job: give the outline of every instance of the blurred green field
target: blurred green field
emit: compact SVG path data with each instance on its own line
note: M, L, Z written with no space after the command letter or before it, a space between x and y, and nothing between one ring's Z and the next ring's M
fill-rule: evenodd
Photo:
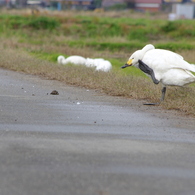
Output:
M62 46L66 45L70 47L91 48L95 50L108 50L111 52L120 51L129 52L142 47L147 43L151 43L160 48L169 49L173 51L191 50L195 50L195 38L194 40L195 32L195 20L183 20L171 21L153 18L154 19L148 18L143 14L138 19L132 18L130 12L128 17L109 17L97 16L79 15L79 12L73 12L76 13L69 16L57 15L49 15L45 16L43 15L24 15L0 14L1 27L0 32L1 36L5 36L8 38L13 36L18 38L20 42L38 45L49 43L58 46Z

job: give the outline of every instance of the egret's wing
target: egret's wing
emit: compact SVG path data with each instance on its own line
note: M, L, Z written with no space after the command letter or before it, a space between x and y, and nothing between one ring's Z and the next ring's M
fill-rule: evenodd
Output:
M159 49L155 49L147 52L146 53L144 56L143 61L144 62L151 68L155 71L165 72L166 71L170 69L177 68L185 70L187 70L195 72L195 66L190 64L184 60L182 56L178 54L171 51Z

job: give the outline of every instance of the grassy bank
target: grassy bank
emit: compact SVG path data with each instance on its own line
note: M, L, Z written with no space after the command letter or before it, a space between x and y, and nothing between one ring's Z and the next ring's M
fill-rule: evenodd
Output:
M53 13L40 13L39 15L33 16L24 11L23 12L0 14L0 20L2 27L0 30L1 39L0 54L0 66L8 69L46 77L46 78L58 80L73 85L96 89L110 95L123 96L128 98L143 99L147 101L158 102L161 94L161 86L154 85L140 70L133 68L122 70L120 68L126 61L130 55L134 50L139 49L148 43L153 43L156 47L169 49L177 52L184 56L187 61L195 64L195 42L193 38L194 35L192 30L195 26L195 22L183 20L172 22L149 15L140 15L132 18L133 13L129 12L105 13L100 14L92 12L87 12ZM167 109L174 109L195 116L195 87L193 85L184 88L170 87L168 89L165 101L161 106ZM73 55L79 55L92 58L99 57L107 59L111 61L113 65L113 69L110 73L96 72L95 70L80 66L61 66L56 63L57 56L62 54L66 56Z

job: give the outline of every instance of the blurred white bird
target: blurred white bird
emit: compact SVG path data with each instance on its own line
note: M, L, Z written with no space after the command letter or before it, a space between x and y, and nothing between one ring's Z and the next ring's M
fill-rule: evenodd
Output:
M146 75L150 76L155 84L157 84L161 82L163 86L162 92L161 101L163 101L165 96L166 90L166 86L182 86L195 82L195 76L191 73L195 71L195 65L191 64L190 64L183 59L183 57L178 54L175 53L168 50L159 49L155 49L154 45L148 44L142 50L138 50L132 54L127 62L122 68L125 68L129 66L134 66L142 70ZM154 104L147 104L150 105L156 105Z
M61 56L58 56L57 60L59 64L63 64L64 65L69 63L77 65L85 65L87 67L95 67L97 71L102 71L107 72L111 70L112 66L110 62L106 60L105 60L102 58L94 58L96 59L89 58L85 58L81 56L70 56L66 58L64 56L60 55Z
M95 67L95 59L90 58L86 58L86 61L85 66L88 67Z
M60 55L59 57L58 55L58 60L57 58L58 63L65 65L70 63L76 65L85 65L86 63L86 59L84 57L75 55L71 56L70 56L66 58L65 57Z
M112 65L109 61L102 58L97 58L93 59L91 58L87 58L86 61L86 66L89 67L93 67L97 68L94 70L107 72L110 71L112 69Z
M96 66L96 70L99 71L109 72L112 68L112 64L107 60L100 60L96 59L96 63L98 63L98 66Z

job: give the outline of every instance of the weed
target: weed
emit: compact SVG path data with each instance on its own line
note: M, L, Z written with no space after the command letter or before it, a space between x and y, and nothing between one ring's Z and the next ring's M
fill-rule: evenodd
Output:
M161 27L162 31L166 32L167 33L174 31L177 31L179 28L180 24L178 22L172 21L168 21L166 24Z
M36 30L43 29L53 30L54 29L58 27L59 26L59 22L56 20L52 18L46 17L33 17L27 24L27 26L31 27Z

